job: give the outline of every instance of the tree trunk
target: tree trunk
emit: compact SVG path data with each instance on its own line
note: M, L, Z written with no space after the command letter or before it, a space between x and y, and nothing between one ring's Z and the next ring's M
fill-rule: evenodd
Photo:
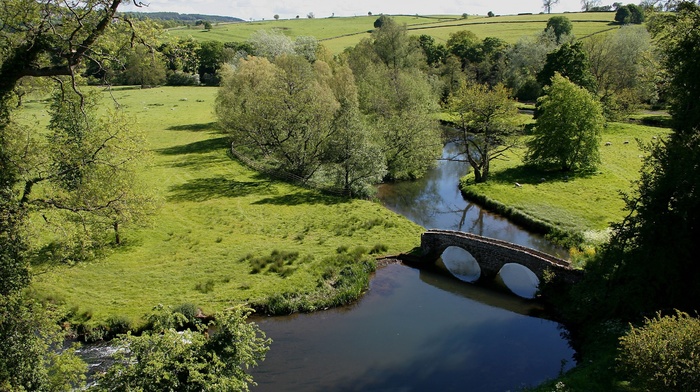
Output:
M116 245L120 245L121 243L119 231L119 223L115 221L113 224L113 226L115 233L115 243Z

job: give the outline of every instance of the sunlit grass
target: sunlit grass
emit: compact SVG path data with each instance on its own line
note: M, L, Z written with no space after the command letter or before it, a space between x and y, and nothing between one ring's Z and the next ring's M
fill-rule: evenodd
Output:
M164 201L149 228L125 228L124 245L98 260L73 266L58 266L45 271L39 265L33 288L41 298L49 298L69 308L90 312L94 320L104 320L110 316L122 315L136 321L156 304L175 305L192 302L210 314L235 303L260 301L280 293L312 293L317 291L329 258L338 257L337 248L363 246L369 250L380 242L386 247L381 254L395 254L410 250L419 244L421 228L374 202L336 198L270 179L241 165L227 155L228 141L216 128L213 107L216 88L116 88L111 93L146 134L148 147L153 152L152 165L143 168L142 175ZM270 256L273 252L297 254L284 274L266 270L253 273L249 259ZM39 114L44 105L33 103L26 114Z
M644 155L637 141L648 143L655 139L662 138L669 133L669 129L624 123L610 123L604 130L600 148L602 163L594 173L571 173L539 171L523 166L522 161L525 152L524 148L515 149L509 155L508 160L491 162L491 178L488 183L476 184L467 177L463 182L466 190L483 195L490 199L513 208L529 216L565 230L578 233L586 233L591 238L605 238L595 234L607 230L612 222L620 222L626 214L621 192L630 193L633 189L633 182L638 178Z

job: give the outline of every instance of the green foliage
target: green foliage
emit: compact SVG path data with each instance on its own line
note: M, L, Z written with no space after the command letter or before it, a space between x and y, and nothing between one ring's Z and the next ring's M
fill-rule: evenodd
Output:
M590 66L586 53L583 49L583 44L580 40L573 43L565 43L559 47L559 49L547 55L545 64L541 71L537 74L537 80L541 86L546 86L550 84L553 77L557 73L567 78L572 82L592 92L596 91L595 79L591 73Z
M515 102L509 98L510 91L500 84L491 89L483 85L475 84L469 85L465 84L449 99L449 108L459 117L459 128L457 139L460 149L458 156L451 158L468 162L474 172L475 182L479 183L488 181L491 161L502 157L504 153L514 146L515 141L513 137L518 129L517 118L517 108Z
M546 95L538 100L539 114L533 134L533 138L527 142L528 150L526 161L531 164L547 166L553 165L564 171L570 171L576 169L589 170L596 167L600 163L599 146L604 120L600 103L591 93L573 83L557 73L552 79L551 86L545 89Z
M624 376L628 377L633 385L643 391L695 391L700 390L700 374L697 370L700 366L700 320L678 310L675 315L662 316L658 314L654 319L646 319L642 327L634 327L624 336L620 338L620 348L617 360L620 369Z
M618 7L615 14L614 20L621 24L641 24L644 22L645 18L644 10L639 6L635 4L629 4L627 5Z
M386 177L390 179L403 179L420 177L427 169L433 165L442 145L436 121L431 116L437 109L437 95L426 74L421 71L419 66L422 62L422 51L418 41L409 39L404 26L400 26L389 17L382 28L374 31L371 39L364 40L354 48L348 52L348 63L352 70L358 83L360 111L367 116L380 141L381 151L386 159L387 171Z
M198 331L186 330L180 334L172 328L166 328L162 332L146 333L140 336L127 335L119 339L116 344L122 348L115 355L117 363L98 379L98 384L90 389L97 391L127 390L152 391L174 390L187 391L210 391L231 390L248 391L250 385L255 385L251 376L245 372L247 368L255 366L263 360L271 342L264 334L257 325L246 320L253 310L240 307L234 307L216 314L215 319L209 326L215 330L211 335Z
M0 352L0 390L7 391L41 390L50 391L70 391L81 387L85 381L86 365L75 354L75 346L65 350L56 350L63 342L63 335L56 321L45 308L20 294L0 295Z
M571 22L567 17L563 16L555 16L548 19L545 30L552 30L556 38L557 44L562 42L561 38L564 36L567 36L571 34L573 28L573 24Z
M697 310L700 288L694 283L700 276L700 265L694 261L700 249L699 238L700 201L695 184L700 180L700 135L697 131L700 126L700 117L696 112L697 101L689 98L689 92L700 91L696 62L684 60L693 58L697 53L696 45L700 42L697 28L700 24L699 6L686 4L684 10L664 20L663 26L655 24L655 34L662 38L671 33L670 39L661 41L664 54L682 63L667 64L672 75L670 92L673 104L674 131L668 139L648 146L645 161L634 193L626 195L625 200L628 215L621 223L614 225L614 232L598 263L592 264L589 273L592 281L602 281L601 293L591 293L592 313L597 314L603 313L628 317L643 313L672 308L688 311ZM586 292L586 285L580 288Z
M225 78L218 96L216 110L221 124L231 135L236 145L250 145L261 155L270 155L278 161L281 169L307 180L321 167L335 130L332 126L333 118L340 106L328 84L323 82L318 72L319 62L315 69L304 57L293 55L282 55L273 64L261 57L243 61L231 75Z
M166 68L164 56L160 53L142 46L136 46L132 52L126 58L125 70L121 73L120 83L130 85L139 85L143 87L150 87L164 84L166 80Z
M545 65L548 54L556 51L558 47L554 34L552 30L546 30L535 37L529 38L522 38L515 44L508 48L506 55L507 60L504 72L504 77L506 81L506 85L511 88L518 99L528 101L534 101L541 95L542 85L538 82L537 75L541 72Z
M623 26L613 34L593 36L584 41L584 48L588 56L591 71L596 81L597 92L602 102L607 120L617 120L629 115L643 102L654 102L657 98L656 78L658 66L657 56L653 55L650 35L643 26Z

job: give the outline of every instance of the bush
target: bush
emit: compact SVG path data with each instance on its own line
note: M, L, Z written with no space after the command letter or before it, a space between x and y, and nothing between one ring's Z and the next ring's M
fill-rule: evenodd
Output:
M132 321L126 316L120 315L122 316L113 316L109 317L106 321L107 325L107 330L105 334L105 338L108 339L114 338L121 334L125 334L132 329Z
M167 76L167 85L172 86L195 86L200 84L200 79L198 74L192 74L186 73L179 71L175 71Z
M628 377L633 385L645 391L700 391L700 344L700 319L691 316L678 310L675 315L661 317L659 313L655 319L646 319L644 326L637 328L633 327L626 335L620 338L621 347L617 358L620 370Z

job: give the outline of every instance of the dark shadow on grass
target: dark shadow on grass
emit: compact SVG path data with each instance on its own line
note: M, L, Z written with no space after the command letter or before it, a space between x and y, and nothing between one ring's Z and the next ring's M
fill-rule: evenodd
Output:
M219 137L195 142L183 145L176 146L155 150L159 153L165 155L172 155L195 154L193 153L202 154L207 153L223 149L228 147L228 137Z
M167 128L167 130L180 131L187 131L196 132L212 130L217 130L216 122L211 122L207 123L189 124L178 125L172 126Z
M295 193L265 198L254 203L254 204L261 205L269 204L274 205L289 205L287 206L310 204L317 204L332 205L349 202L350 199L343 197L327 195L316 191L303 190Z
M174 186L170 188L170 194L167 198L168 201L203 201L218 198L231 198L247 196L253 194L267 194L271 192L270 187L272 183L266 182L244 182L232 180L222 177L204 178L194 179L184 184Z
M521 184L531 184L531 185L549 182L566 182L571 180L592 177L597 172L593 171L570 171L566 172L558 170L546 170L534 166L522 165L490 174L489 182L514 185L516 183Z

